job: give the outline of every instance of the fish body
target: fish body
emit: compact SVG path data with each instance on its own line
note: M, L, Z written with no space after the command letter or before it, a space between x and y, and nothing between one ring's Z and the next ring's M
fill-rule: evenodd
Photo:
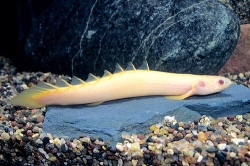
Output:
M118 64L116 67L116 72L112 74L106 70L103 78L98 78L91 74L89 76L87 83L75 77L72 80L72 85L59 78L57 80L57 84L53 85L42 82L36 86L32 87L13 98L10 102L12 104L24 106L32 108L38 108L50 105L64 105L87 104L93 105L102 103L102 102L119 99L143 96L160 95L166 96L167 99L181 100L193 95L205 95L218 92L228 87L232 83L229 79L219 76L184 74L178 74L165 72L153 71L149 70L148 64L144 62L141 68L137 69L130 63L126 70L123 70Z

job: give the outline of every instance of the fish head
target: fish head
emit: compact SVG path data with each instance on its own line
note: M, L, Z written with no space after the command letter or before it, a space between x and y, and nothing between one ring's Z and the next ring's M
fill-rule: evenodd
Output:
M213 76L205 75L200 77L199 77L193 86L194 90L194 93L198 95L205 95L214 93L219 92L225 89L231 85L232 83L230 79L220 76Z

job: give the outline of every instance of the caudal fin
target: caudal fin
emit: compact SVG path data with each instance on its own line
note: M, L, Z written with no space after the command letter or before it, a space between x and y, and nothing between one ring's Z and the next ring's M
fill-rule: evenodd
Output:
M48 84L44 82L39 82L36 86L29 88L31 89L26 90L23 92L14 97L9 103L14 105L23 106L31 108L40 108L46 106L46 104L44 103L42 103L37 100L37 96L42 93L46 92L48 90L56 89L57 87L50 84Z

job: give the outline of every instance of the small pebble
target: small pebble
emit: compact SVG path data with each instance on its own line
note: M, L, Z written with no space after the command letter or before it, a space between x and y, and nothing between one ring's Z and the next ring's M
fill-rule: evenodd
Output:
M4 140L9 140L10 139L10 135L8 133L4 132L1 134L1 138Z
M219 150L215 147L213 146L208 148L205 150L209 153L214 153L218 151Z

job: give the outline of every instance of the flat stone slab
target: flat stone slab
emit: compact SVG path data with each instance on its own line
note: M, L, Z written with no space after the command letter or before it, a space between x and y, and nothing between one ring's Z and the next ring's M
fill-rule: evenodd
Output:
M203 115L211 116L215 118L225 116L243 114L250 111L250 89L243 86L234 84L222 92L216 94L205 96L194 96L180 101L168 100L162 96L144 97L125 99L107 102L97 106L88 106L84 105L70 106L48 106L43 125L43 131L59 136L68 136L69 138L76 137L83 134L87 134L89 136L97 136L102 138L106 141L109 140L113 146L120 140L121 132L138 134L137 133L145 134L149 132L149 126L163 121L164 116L170 115L175 117L178 121L188 122L189 121L198 120Z

